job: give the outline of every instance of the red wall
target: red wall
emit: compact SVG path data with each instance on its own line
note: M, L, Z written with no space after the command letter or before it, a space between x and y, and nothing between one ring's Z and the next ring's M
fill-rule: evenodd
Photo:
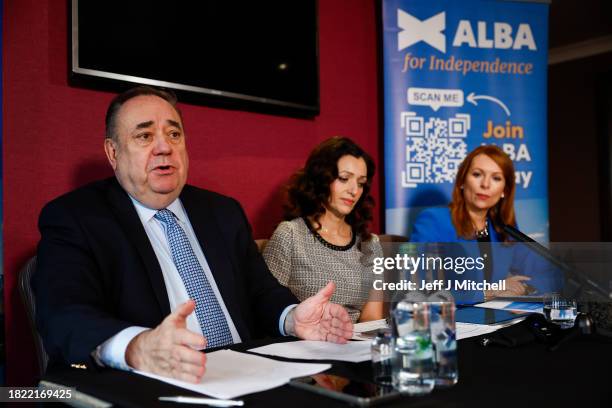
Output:
M31 340L16 287L17 272L27 258L33 255L39 236L36 226L37 215L45 202L84 183L112 174L103 156L103 116L112 94L69 87L67 83L67 2L60 0L4 1L3 76L4 253L7 371L9 384L26 385L34 381L35 366ZM319 5L321 114L312 121L181 104L187 131L191 163L190 183L234 196L242 203L253 226L255 237L268 237L281 215L278 190L292 172L302 165L308 153L318 142L332 135L350 136L375 157L379 157L379 134L375 2L371 0L320 0ZM375 182L373 194L380 203L379 186ZM376 218L373 230L378 231L380 221Z

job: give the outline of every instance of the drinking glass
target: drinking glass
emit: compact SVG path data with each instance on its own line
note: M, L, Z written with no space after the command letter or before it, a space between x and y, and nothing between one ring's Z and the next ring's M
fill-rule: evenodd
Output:
M577 308L576 301L562 297L559 293L549 293L544 296L544 315L549 322L559 325L561 329L567 329L573 327L575 319L577 315Z

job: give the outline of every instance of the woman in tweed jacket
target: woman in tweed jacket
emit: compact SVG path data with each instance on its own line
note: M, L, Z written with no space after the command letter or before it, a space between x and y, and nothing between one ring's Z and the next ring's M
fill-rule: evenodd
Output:
M301 300L310 297L331 280L336 283L337 288L332 301L345 306L354 322L382 318L383 310L382 302L372 300L373 258L382 256L382 251L378 237L367 230L372 217L373 198L369 194L371 182L376 169L372 158L350 139L342 137L333 137L321 143L310 155L304 167L292 176L287 188L288 198L285 207L285 221L280 223L264 250L263 255L269 268L279 282L290 289Z

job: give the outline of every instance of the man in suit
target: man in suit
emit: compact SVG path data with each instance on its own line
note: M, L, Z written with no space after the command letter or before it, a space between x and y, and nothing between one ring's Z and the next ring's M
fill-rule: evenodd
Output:
M183 123L173 94L147 87L138 87L117 96L107 110L105 151L116 177L90 184L52 201L43 208L39 221L41 239L38 250L38 267L32 283L36 296L37 324L52 363L86 365L94 362L122 369L133 368L197 383L205 373L206 355L198 350L217 347L251 339L264 333L275 335L291 334L301 338L345 343L352 335L352 324L345 309L329 301L336 286L331 282L316 295L301 303L270 274L252 239L248 222L240 205L234 199L187 185L188 160Z

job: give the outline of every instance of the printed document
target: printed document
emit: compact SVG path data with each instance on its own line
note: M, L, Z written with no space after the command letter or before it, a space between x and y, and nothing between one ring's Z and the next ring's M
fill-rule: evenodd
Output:
M539 302L530 302L512 301L494 300L475 305L477 307L520 312L526 312L539 313L543 314L543 303Z
M244 395L267 390L284 385L293 378L311 375L330 369L331 364L318 364L283 362L259 356L228 350L221 350L207 354L206 371L202 380L199 384L195 384L139 371L133 372L180 387L221 399L230 399Z
M294 359L317 360L332 360L354 362L360 362L370 360L371 356L370 347L370 342L364 341L350 341L345 344L339 344L321 341L301 340L301 341L277 343L251 349L248 351L257 353Z

